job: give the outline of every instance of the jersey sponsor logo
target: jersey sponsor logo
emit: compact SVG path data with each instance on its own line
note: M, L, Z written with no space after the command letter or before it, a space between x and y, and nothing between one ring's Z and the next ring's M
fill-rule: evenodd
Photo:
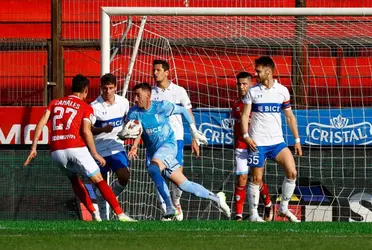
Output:
M306 128L306 138L305 142L311 145L322 145L326 144L339 145L351 144L356 145L367 145L372 143L372 124L366 121L354 124L349 124L349 119L339 115L336 117L331 118L329 124L325 124L314 122L308 124Z
M97 120L94 124L95 127L104 127L110 125L114 127L119 127L123 125L123 118L121 117L117 117L119 118L114 118L109 120L101 121L102 120Z
M252 112L269 113L280 113L281 111L282 104L276 103L253 103L252 106Z
M160 126L152 128L146 128L145 130L147 135L150 135L158 133L162 131L162 127Z

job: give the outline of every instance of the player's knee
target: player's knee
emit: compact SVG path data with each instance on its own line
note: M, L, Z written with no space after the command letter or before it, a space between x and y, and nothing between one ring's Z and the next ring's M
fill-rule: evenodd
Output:
M297 176L297 172L295 168L292 169L287 172L287 178L290 179L295 180Z
M118 178L118 180L119 184L125 187L128 183L129 179L130 178L125 177L123 178Z
M237 178L237 182L239 186L245 186L247 183L248 175L246 174L241 174L243 175L239 175Z
M251 179L252 183L256 184L257 185L261 184L262 182L262 176L252 176Z

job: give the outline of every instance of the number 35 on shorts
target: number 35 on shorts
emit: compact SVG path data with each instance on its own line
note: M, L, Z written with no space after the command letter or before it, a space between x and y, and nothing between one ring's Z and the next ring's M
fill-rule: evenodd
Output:
M264 155L263 155L258 152L254 152L248 151L247 159L247 163L249 167L263 167L265 159L264 160Z

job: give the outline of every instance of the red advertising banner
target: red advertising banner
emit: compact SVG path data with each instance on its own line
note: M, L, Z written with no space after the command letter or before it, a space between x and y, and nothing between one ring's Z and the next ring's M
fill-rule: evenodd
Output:
M42 116L46 108L47 107L41 107L0 107L0 115L1 119L0 126L0 144L32 144L33 134L34 136L34 131L39 120ZM48 144L49 140L49 129L46 125L42 131L41 138L40 136L39 144Z

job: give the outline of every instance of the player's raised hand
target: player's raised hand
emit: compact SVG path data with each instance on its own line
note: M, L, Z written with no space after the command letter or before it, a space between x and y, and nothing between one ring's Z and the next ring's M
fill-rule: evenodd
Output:
M137 154L138 148L137 146L132 146L129 152L128 153L128 157L131 161L133 159L137 159L139 158Z
M294 151L295 155L300 156L302 156L303 152L302 154L302 148L300 143L295 143L294 146Z
M253 139L249 138L248 137L247 141L246 141L250 149L255 152L256 151L257 151L256 145L257 147L257 145Z
M205 135L201 132L197 130L194 130L190 133L192 134L192 138L198 141L199 141L200 145L207 145L208 143L208 141Z
M29 155L24 163L24 166L27 166L37 155L36 149L32 148L29 154Z
M94 154L93 157L94 159L98 161L99 165L103 167L106 165L106 161L105 160L102 156L97 153L98 154Z
M199 149L200 142L194 139L192 141L192 146L191 144L192 149L192 153L195 153L196 154L196 158L199 158L200 154L200 147Z

